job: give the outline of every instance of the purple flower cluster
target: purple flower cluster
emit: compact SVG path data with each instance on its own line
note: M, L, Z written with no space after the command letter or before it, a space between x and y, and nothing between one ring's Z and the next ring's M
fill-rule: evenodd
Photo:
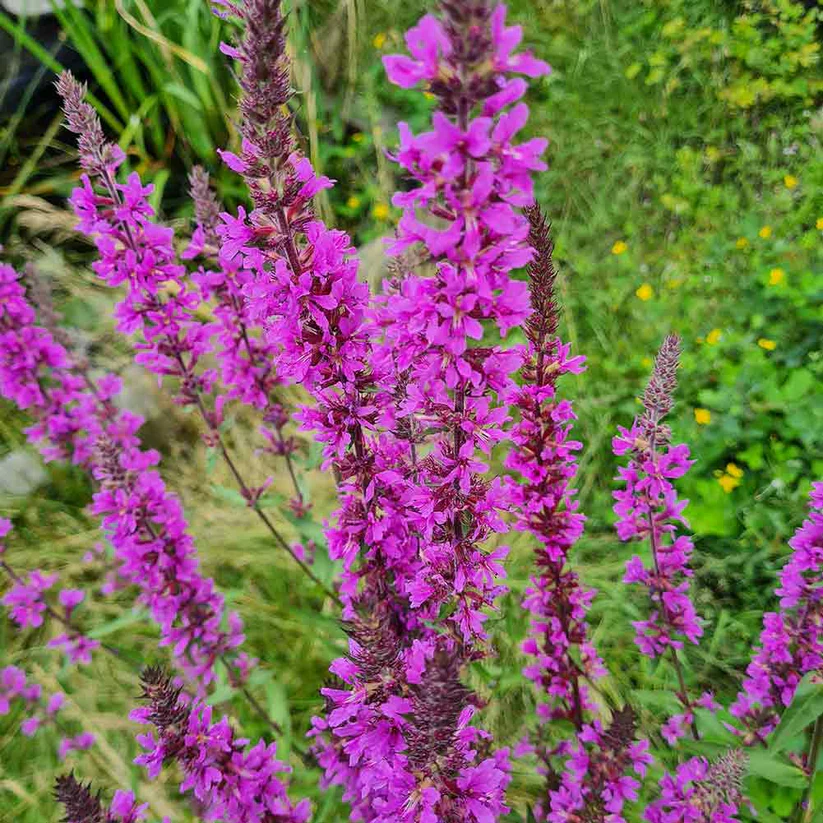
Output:
M675 775L666 775L660 780L661 797L646 809L644 819L652 823L734 823L742 797L741 786L747 770L746 754L736 749L711 764L704 757L694 757L678 766Z
M76 366L67 350L40 326L17 278L4 266L2 280L7 299L0 310L3 347L0 356L0 391L34 416L37 422L27 432L46 455L69 454L93 475L101 486L94 496L92 511L100 517L118 562L118 576L139 588L141 602L147 606L162 632L161 645L171 646L180 669L202 688L214 680L216 662L242 644L242 624L237 614L229 614L227 632L221 625L224 616L223 599L210 580L200 574L194 546L178 499L169 493L154 466L160 461L157 452L140 450L135 434L142 421L131 413L116 408L112 401L120 390L120 381L110 374L94 382ZM49 579L35 574L28 586L13 588L8 595L21 623L40 620L45 607L41 594ZM83 660L89 645L71 634L53 642ZM238 677L243 677L251 662L242 653L232 660ZM63 607L73 609L71 593Z
M57 87L63 99L67 127L80 136L81 161L92 173L81 176L81 186L73 191L70 200L78 219L77 230L92 238L100 255L93 265L94 272L109 286L127 285L126 294L115 310L118 330L128 335L140 332L144 340L135 343L136 361L159 376L169 375L178 378L180 383L176 401L184 405L197 404L201 392L209 393L217 377L214 369L197 369L199 362L211 349L212 325L195 321L192 315L200 303L200 294L184 282L185 267L176 262L172 231L153 222L154 211L148 201L153 186L143 186L137 174L132 172L125 183L118 183L114 175L124 157L113 148L108 149L96 113L85 100L85 88L67 72L60 76ZM99 154L108 154L113 157L107 164L96 164L90 159ZM89 146L87 134L96 134L100 145Z
M511 482L510 495L517 512L516 527L537 539L536 560L537 571L522 603L531 615L530 633L522 649L534 659L523 672L538 688L541 701L536 712L543 723L559 719L571 721L579 731L583 725L585 711L592 709L584 680L595 680L606 672L588 637L586 614L595 592L583 588L576 573L569 566L569 551L583 531L584 521L570 484L576 470L575 453L582 444L569 438L575 416L571 403L557 396L557 381L563 374L583 372L584 357L570 357L570 347L557 339L557 311L553 296L555 274L549 228L537 206L528 212L531 225L529 241L536 255L529 267L529 284L533 312L525 327L530 346L523 368L524 383L511 400L522 416L510 433L515 447L508 453L505 466L521 476L523 483ZM551 752L541 745L540 757L547 762Z
M612 440L616 456L630 455L628 466L619 468L619 478L626 484L625 489L614 491L617 534L622 541L650 540L653 559L652 568L646 567L640 557L636 555L628 562L624 582L642 584L648 590L652 606L649 619L635 622L637 644L643 653L653 658L663 654L667 648L682 649L684 639L697 644L704 631L689 596L690 558L694 547L688 535L676 535L679 525L688 526L681 512L688 502L679 500L672 480L682 477L692 465L687 445L670 445L671 434L663 420L672 407L680 345L676 337L670 336L664 342L656 359L653 373L643 398L643 413L629 430L619 426L619 435Z
M780 598L780 610L764 614L759 648L748 667L742 689L731 709L731 713L742 721L746 729L745 741L751 744L764 739L776 725L782 708L789 705L801 680L807 673L820 670L823 665L823 481L813 482L809 503L809 514L789 543L794 552L782 570L776 593Z
M145 751L135 762L146 767L149 777L155 779L166 762L176 762L184 775L180 788L181 793L192 792L205 820L223 820L227 823L303 823L310 818L310 804L306 799L294 805L290 802L282 776L291 769L276 758L276 745L260 741L249 748L249 741L236 736L225 716L217 722L212 721L212 708L199 700L181 700L181 691L161 670L149 668L142 676L144 697L148 705L132 711L131 718L144 725L153 725L156 731L138 735L138 741Z
M324 773L322 787L340 786L352 820L370 823L491 823L510 813L505 794L513 776L509 753L476 721L485 701L465 684L468 667L493 655L488 620L505 591L507 548L497 542L511 525L535 539L535 568L522 603L530 619L524 674L538 690L538 727L523 748L536 752L545 783L532 814L540 823L623 822L653 759L630 705L605 718L591 684L607 673L590 637L587 616L594 596L570 564L585 523L573 486L581 444L571 437L576 412L557 390L562 375L583 373L585 361L559 338L550 228L534 201L533 174L544 169L545 139L520 139L528 120L527 81L551 70L520 46L522 30L506 25L506 8L486 0L444 0L405 35L409 54L384 57L388 80L406 90L420 86L435 103L430 128L418 134L401 122L394 159L406 181L392 202L403 214L388 250L393 259L379 297L358 280L358 258L349 236L318 219L312 201L335 182L317 172L300 150L289 105L292 96L282 0L216 0L219 15L242 26L238 42L220 49L236 63L240 93L240 148L218 154L248 185L253 207L224 213L202 169L189 177L197 224L189 247L178 256L172 231L156 223L148 185L119 173L126 156L106 138L82 86L66 73L58 81L70 130L77 134L84 174L71 199L81 230L98 248L94 271L105 284L125 291L115 311L118 331L135 337L136 360L162 380L173 378L175 402L201 414L207 444L222 454L248 506L315 582L325 586L308 566L318 546L286 543L259 503L273 478L254 488L246 483L221 434L226 401L254 408L269 452L281 459L293 485L290 520L310 516L295 469L296 445L282 387L298 383L310 399L293 417L323 447L323 469L333 471L340 504L324 528L330 557L343 565L335 592L349 638L347 654L331 663L323 713L312 720L311 753ZM136 587L184 679L151 667L142 674L144 705L130 716L151 730L137 736L149 779L174 763L197 816L232 823L306 823L311 804L288 798L290 771L271 742L241 738L226 716L217 720L206 696L222 665L262 715L245 686L253 661L240 651L244 627L200 567L182 507L159 476L159 454L139 447L140 418L116 407L121 382L110 374L94 380L32 277L0 264L0 392L34 419L26 434L47 459L71 459L96 482L92 507L111 546L119 583ZM625 459L614 496L619 539L649 543L651 562L632 557L623 582L642 585L651 604L648 617L635 623L635 644L652 660L671 654L681 708L659 728L669 746L690 731L697 740L696 709L718 710L711 692L690 698L679 654L687 641L697 644L704 630L690 597L692 543L675 483L693 465L686 445L674 443L665 419L672 407L681 344L672 335L661 346L637 419L613 439L614 454ZM809 516L797 532L777 590L781 609L765 615L761 642L733 707L745 745L765 740L805 674L823 668L823 483L815 483ZM648 823L729 822L739 811L746 756L736 750L713 763L695 756L661 778L658 798L643 809ZM0 567L12 581L0 601L23 630L56 619L66 630L49 642L75 663L87 663L96 646L74 623L85 592L57 586L57 576L37 569L20 576L4 554L9 522L0 518ZM148 807L122 791L107 805L71 776L56 784L68 823L139 823ZM24 736L56 721L64 696L45 698L22 670L0 669L0 716L18 702L25 707ZM91 747L93 735L83 733L60 740L59 757ZM491 474L501 444L506 448L504 478ZM505 342L511 329L524 329L526 346ZM197 260L191 276L180 260ZM512 275L527 266L528 283Z
M208 251L208 268L201 267L192 277L199 287L203 302L212 304L215 318L213 352L220 366L220 383L227 390L226 397L234 399L259 411L262 418L261 432L267 442L266 452L283 457L295 491L289 506L297 517L306 516L310 507L305 502L298 481L292 456L297 447L296 440L283 432L289 416L275 390L281 382L275 372L277 348L259 333L259 325L252 316L251 305L244 297L244 289L253 283L252 272L239 266L239 258L219 257L220 239L218 233L221 209L209 185L208 173L196 167L190 177L197 226L192 241L182 258L193 258Z
M63 804L65 813L64 823L138 823L145 820L148 804L138 804L132 792L116 790L109 808L104 808L98 795L92 793L89 786L85 786L76 780L73 775L58 778L55 788L55 797ZM168 823L168 818L164 818L164 823Z
M58 574L45 574L39 570L35 570L29 573L27 580L15 581L9 590L0 601L8 609L11 620L21 628L42 626L43 622L43 616L47 608L45 593L54 586L58 578Z
M508 506L508 490L501 482L484 479L487 458L508 417L503 404L514 386L510 375L521 365L521 352L479 345L487 322L503 334L526 319L529 309L526 286L511 279L509 271L530 261L529 222L516 209L532 203L531 171L545 168L539 158L546 141L513 142L528 115L524 104L508 109L525 94L526 83L505 73L543 74L548 67L528 56L512 57L521 30L504 26L504 9L460 2L445 4L442 20L429 15L406 36L412 58L386 58L389 79L403 86L425 80L440 104L430 132L414 136L404 123L396 160L418 185L393 200L404 212L392 250L395 256L418 244L437 268L425 278L401 259L368 322L374 336L371 378L375 386L376 431L354 455L370 462L360 490L352 484L332 537L348 564L357 562L357 605L368 607L371 619L354 618L349 656L331 667L345 687L325 689L328 716L315 721L321 763L330 782L344 784L356 818L367 820L490 820L505 811L504 792L510 778L507 750L492 752L489 734L468 724L480 703L458 680L466 662L486 656L484 622L502 587L504 548L483 550L485 539L506 529L499 512Z
M65 703L65 696L60 692L56 692L47 698L43 697L41 685L29 681L24 671L14 666L8 666L0 670L0 716L8 714L14 704L22 704L26 715L21 724L20 731L25 737L33 737L41 728L54 723L57 715ZM62 761L73 750L85 750L91 747L95 741L94 735L88 732L83 732L73 737L62 737L58 747L58 755Z
M550 810L544 819L553 823L577 823L584 820L602 820L611 823L624 823L622 812L626 801L636 801L640 782L628 774L631 769L639 778L644 776L653 759L648 750L648 740L635 740L635 713L628 707L615 714L607 730L598 719L585 726L574 745L559 787L550 794Z
M223 629L224 604L222 595L216 591L212 579L201 576L195 549L179 500L168 492L159 474L154 468L160 459L156 451L122 450L110 441L101 441L92 474L99 484L90 510L99 517L120 563L119 576L140 588L140 600L149 610L161 631L160 645L170 647L181 670L202 689L215 679L215 665L221 660L233 666L235 676L245 679L250 662L243 654L233 657L232 652L243 643L242 621L234 611L228 614L228 629Z
M28 299L20 277L11 266L0 264L0 393L34 418L34 424L25 430L29 440L38 446L45 459L54 460L71 458L74 463L88 468L96 440L104 431L110 437L129 445L137 444L135 434L142 421L134 415L124 411L115 412L109 401L119 390L119 382L112 375L99 380L95 393L90 390L84 373L75 367L65 348L48 329L38 325L36 311Z

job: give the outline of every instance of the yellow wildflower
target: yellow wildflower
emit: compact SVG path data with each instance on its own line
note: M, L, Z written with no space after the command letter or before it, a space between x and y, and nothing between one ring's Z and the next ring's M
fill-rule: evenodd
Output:
M784 183L785 187L789 189L793 189L797 186L799 181L795 176L789 174L784 176Z
M713 328L706 336L706 343L709 345L715 345L719 342L722 337L722 331L717 328Z
M649 357L644 357L641 361L641 365L645 368L651 368L653 364L653 360Z
M823 217L821 217L817 219L816 224L816 228L819 230L823 231Z
M765 338L760 338L757 342L758 346L765 350L769 351L773 351L776 347L777 343L773 340Z
M387 38L386 33L380 32L374 36L373 41L373 46L377 49L382 49L386 42Z
M647 301L652 298L654 293L651 285L647 283L644 283L638 287L635 293L638 298L642 301Z
M385 220L389 217L390 211L388 206L384 203L377 203L372 210L372 214L376 219L381 220Z
M347 206L351 209L357 209L361 205L361 201L359 197L353 195L348 198L347 202Z
M739 237L736 242L736 248L741 250L746 248L749 244L748 238L743 237Z
M726 467L726 473L738 479L743 477L744 471L734 463L728 463Z
M767 239L772 235L772 230L769 225L765 225L759 230L758 235L763 239Z
M726 494L730 493L742 483L740 479L729 474L723 474L718 478L718 482L721 486Z
M628 247L627 243L622 240L617 240L613 245L611 251L612 255L621 255L627 251Z
M781 284L785 278L785 271L781 268L773 268L769 273L769 286L775 286Z
M694 416L695 420L698 425L708 425L711 421L711 413L709 410L702 408L694 408Z

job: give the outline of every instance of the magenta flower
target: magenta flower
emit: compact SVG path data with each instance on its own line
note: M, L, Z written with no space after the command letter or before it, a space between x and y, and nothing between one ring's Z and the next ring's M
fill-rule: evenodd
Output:
M594 708L589 698L587 683L605 674L605 669L589 639L586 615L594 593L583 588L576 573L569 566L569 551L583 531L584 518L578 509L570 483L576 471L575 453L582 445L569 437L575 414L569 401L558 399L557 381L563 374L583 372L583 357L570 357L570 347L556 338L557 314L553 293L555 273L551 257L552 249L548 226L537 206L528 211L531 227L529 239L536 255L529 267L531 301L533 309L525 328L530 347L523 368L524 385L513 394L511 401L520 411L521 418L510 434L515 445L506 458L506 467L522 477L520 485L510 478L510 493L517 515L516 528L530 533L537 540L536 557L537 571L522 603L531 616L530 632L522 650L534 658L523 672L537 686L540 702L536 711L542 723L560 719L571 721L581 731L586 713ZM549 748L538 735L534 742L539 757L544 762L549 783L556 774L551 758L568 750L567 741Z
M36 316L16 275L7 267L1 267L0 278L9 300L0 305L0 333L6 345L0 349L0 391L20 405L26 395L36 398L27 408L37 422L27 432L46 455L70 455L100 483L91 510L100 517L115 552L120 579L136 585L146 606L161 629L161 645L170 646L181 670L202 688L213 682L215 664L223 657L241 674L247 663L234 651L242 642L242 623L236 614L229 615L227 631L221 625L224 615L223 600L209 579L200 576L195 549L178 499L169 493L154 467L160 458L157 453L140 451L135 433L143 421L131 413L116 408L111 400L120 390L120 380L109 375L90 385L90 378L48 331L36 325ZM38 625L46 608L42 595L55 581L34 571L28 583L17 583L3 599L20 625ZM52 640L52 645L63 650L72 662L86 662L97 643L72 630ZM62 595L67 618L78 602L78 593L70 590ZM15 358L14 353L24 351L32 338L41 342L33 357ZM36 392L26 393L25 386L36 387Z
M732 823L737 820L738 807L742 804L741 785L747 771L747 758L743 752L735 749L712 764L702 757L695 757L678 766L675 775L666 774L660 781L661 797L646 809L644 819L652 823Z
M647 767L654 761L648 751L648 741L635 739L635 715L628 706L615 715L609 728L605 729L598 719L584 726L577 742L572 745L571 756L561 777L559 788L550 792L550 804L548 809L537 808L540 818L555 823L576 823L581 820L607 820L611 823L625 823L623 808L626 802L636 800L641 781L627 774L630 770L639 777L645 776Z
M819 670L823 664L823 481L812 483L809 504L809 514L789 543L794 552L782 570L776 593L780 598L780 610L764 614L759 647L747 669L742 689L730 711L744 724L746 731L744 741L750 744L766 738L776 725L782 708L790 704L800 681L807 673Z
M73 775L58 777L55 788L55 797L63 805L65 815L63 819L65 823L125 823L139 823L146 820L146 811L149 804L138 804L132 792L117 790L109 807L104 807L98 794L93 794L89 785L84 785L75 779ZM164 817L164 823L169 820Z
M639 583L647 589L652 608L648 619L635 622L635 641L644 655L654 658L670 649L680 682L678 697L685 709L684 715L672 719L664 728L665 737L672 743L690 726L695 737L697 733L692 710L693 705L685 691L676 650L682 648L684 639L697 644L704 630L689 595L691 571L689 564L694 545L687 535L676 535L679 527L688 525L682 513L688 501L680 501L672 481L684 475L692 464L687 445L670 445L671 433L663 421L672 407L680 349L679 338L670 335L663 343L656 359L652 375L643 398L643 411L630 430L618 426L619 434L613 440L613 451L618 456L630 455L628 465L619 469L619 478L625 482L626 488L614 492L617 533L622 541L650 540L653 564L648 568L639 556L632 557L627 563L624 583Z
M27 581L16 582L0 601L9 609L10 617L20 628L37 627L43 624L43 615L47 608L44 597L45 592L54 586L58 578L57 574L43 574L39 569L29 573Z
M142 677L146 706L133 711L130 717L140 723L154 726L155 732L138 735L138 741L145 751L134 762L146 766L149 777L155 779L166 762L176 762L184 775L179 791L193 793L206 820L223 820L227 823L303 823L310 818L310 806L306 799L294 806L288 798L284 781L281 777L291 771L286 764L276 759L276 746L261 741L249 748L247 740L237 738L225 717L214 723L211 708L198 700L192 702L180 700L181 689L159 670L149 668Z
M435 265L432 276L422 277L401 257L365 327L371 336L368 379L376 388L373 414L355 416L363 436L328 434L330 458L354 446L359 482L342 486L342 505L329 548L348 564L341 591L371 617L365 621L354 608L345 613L353 621L349 656L331 667L342 683L324 690L328 712L315 720L316 752L330 782L342 784L354 815L365 820L489 820L505 811L504 790L509 780L508 752L493 752L488 734L470 724L477 699L460 685L459 676L467 661L484 657L488 613L503 590L505 546L489 550L486 540L507 530L501 513L510 507L510 489L488 475L489 455L509 419L505 404L522 361L521 351L482 345L485 326L502 334L525 321L529 313L527 289L509 273L531 260L527 221L517 209L532 202L531 173L546 142L514 142L528 115L524 105L509 113L499 99L490 116L483 113L484 104L514 81L504 74L514 65L512 31L501 29L503 11L460 2L445 5L442 18L427 17L407 35L411 57L387 58L388 78L405 87L424 81L438 100L431 131L416 135L403 123L396 160L415 184L393 201L404 212L391 251L398 256L414 246ZM423 699L442 690L454 695L452 706ZM319 414L303 417L320 427L325 418ZM324 421L345 419L343 407ZM436 742L424 729L439 728Z
M0 716L7 715L15 704L22 704L25 714L21 722L20 731L26 737L34 737L40 729L55 723L55 719L65 704L65 696L59 691L44 699L40 685L29 682L26 673L18 667L8 666L0 670ZM94 735L84 732L74 738L61 738L58 747L58 754L62 760L68 751L75 748L89 749L94 743Z

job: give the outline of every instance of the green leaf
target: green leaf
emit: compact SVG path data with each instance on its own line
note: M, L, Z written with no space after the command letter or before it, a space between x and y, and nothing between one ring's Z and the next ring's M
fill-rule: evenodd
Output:
M270 682L266 685L267 707L268 715L280 728L282 732L278 737L278 749L282 751L284 759L288 757L291 748L292 736L291 718L289 709L287 692L282 684L275 682Z
M208 697L206 701L209 705L217 705L232 700L237 692L237 690L227 682L220 683Z
M716 713L703 709L697 709L695 713L700 734L701 740L711 743L729 746L734 746L737 742L737 738L723 724L721 720Z
M195 93L181 85L177 83L166 83L163 88L164 91L192 107L197 111L203 112L202 102Z
M227 502L237 506L247 507L248 503L241 493L237 491L238 490L214 484L212 486L212 492L218 497Z
M298 517L290 510L284 510L283 514L288 521L294 526L303 540L311 540L317 545L318 549L325 548L327 544L325 535L322 524L307 516L303 517Z
M114 633L120 629L142 621L146 619L147 614L144 610L139 609L128 612L115 619L86 632L87 636L93 639L98 639Z
M790 788L804 788L808 780L800 769L788 763L777 755L769 751L755 750L749 753L749 774L760 777L774 784Z
M789 402L799 400L810 391L815 382L813 374L807 369L794 369L780 390L784 401Z
M823 683L812 681L813 673L809 673L799 684L791 703L782 716L778 727L772 734L769 741L769 751L779 752L784 751L792 739L799 735L803 730L814 723L823 712Z

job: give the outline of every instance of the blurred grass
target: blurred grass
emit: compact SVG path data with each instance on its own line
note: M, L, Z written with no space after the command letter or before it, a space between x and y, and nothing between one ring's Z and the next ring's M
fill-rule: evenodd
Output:
M733 694L786 551L785 541L800 519L809 478L823 475L819 389L821 370L821 232L823 177L820 147L819 70L800 15L787 20L772 2L513 0L510 15L525 25L527 43L554 65L553 77L532 89L530 133L548 136L550 170L538 180L538 197L553 220L565 335L589 360L589 370L563 387L581 415L576 434L585 442L578 486L590 527L574 558L585 580L600 591L591 614L595 639L612 669L603 693L615 704L629 698L641 704L649 729L665 708L672 671L638 657L629 626L645 606L619 583L627 552L610 533L611 437L616 425L630 423L657 344L671 329L682 333L686 347L673 427L692 447L697 463L683 484L698 542L696 598L708 622L704 644L688 653L688 672L695 686ZM59 12L65 38L83 60L104 122L146 180L157 182L162 211L175 222L190 212L184 193L185 170L196 160L210 166L229 205L243 197L239 183L215 164L214 149L230 141L233 88L217 43L227 34L199 0L97 2ZM360 243L369 281L379 284L382 268L379 241L398 218L389 202L397 181L384 153L394 145L397 119L424 128L430 104L418 94L386 87L379 57L402 47L402 33L428 6L420 0L295 0L290 20L298 122L307 151L317 166L340 181L320 207ZM335 614L272 548L248 512L219 491L227 479L207 470L195 423L157 398L163 411L144 434L164 453L163 476L184 502L205 568L247 622L247 649L264 664L252 688L284 729L284 750L301 739L319 705L317 690L344 641ZM0 231L10 257L46 260L67 322L84 332L100 367L122 369L129 361L127 347L112 334L109 298L88 273L89 248L71 236L63 201L76 176L73 152L58 129L53 104L38 103L33 87L0 131ZM134 672L101 656L87 672L67 671L46 647L47 630L22 634L1 623L2 663L24 664L70 693L76 728L98 728L106 746L69 764L104 788L132 785L156 815L188 820L170 773L151 785L126 766L136 752L126 716L136 693ZM83 510L91 490L76 470L54 465L45 484L25 498L0 499L0 512L16 521L11 556L20 568L53 567L71 581L88 581L94 574L77 560L99 538ZM512 591L495 623L496 656L470 674L474 687L494 700L485 718L500 741L514 743L530 718L533 698L519 675L525 621L517 604L530 570L530 545L515 535L509 569ZM58 770L50 732L22 741L11 716L0 720L0 821L57 820L49 788ZM139 616L117 623L125 596L85 604L82 619L147 663L161 659L150 624ZM315 798L318 822L345 819L338 793L319 794L316 773L295 759L295 793ZM266 474L265 459L254 452L253 422L240 414L229 436L257 477ZM0 453L25 448L20 415L0 405ZM27 23L0 16L0 25L53 70L55 60L27 36ZM519 763L510 796L520 811L536 789L528 764ZM250 737L266 731L240 700L220 692ZM317 513L329 513L334 502L329 479L315 472L312 493ZM742 472L740 484L727 492L719 481L732 465ZM758 26L784 45L780 58L770 58L771 40L757 40ZM746 106L745 88L756 89L763 100ZM710 422L698 424L695 409L708 411Z

